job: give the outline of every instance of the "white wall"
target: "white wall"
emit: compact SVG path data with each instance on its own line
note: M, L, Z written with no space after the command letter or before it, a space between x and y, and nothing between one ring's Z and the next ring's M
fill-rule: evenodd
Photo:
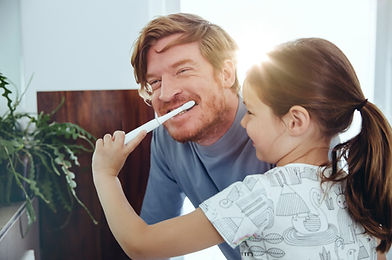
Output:
M129 63L130 48L140 29L146 22L148 18L148 10L146 4L142 4L138 1L121 0L117 1L75 0L60 1L42 0L21 0L22 31L22 45L24 57L25 75L26 79L33 74L33 79L27 93L28 97L24 105L27 111L32 112L36 111L35 91L70 90L101 89L117 89L136 88Z
M375 77L375 95L374 99L376 103L386 115L390 123L392 123L392 15L392 0L378 0L377 17L377 31L376 54ZM391 253L391 260L392 258L392 251Z
M19 1L11 0L0 0L0 72L4 74L7 78L17 86L20 86L21 82L21 58L20 60L21 52L21 43L20 26ZM4 97L0 97L0 116L6 111L6 101ZM0 95L4 93L0 89Z
M152 17L170 12L175 12L179 10L179 0L150 0L146 1L130 0L118 0L114 1L104 0L69 0L65 1L55 0L18 0L20 4L21 32L21 46L23 56L24 72L23 77L28 80L33 74L33 79L27 91L23 106L27 112L36 112L36 91L73 90L129 89L138 87L135 82L132 68L130 64L131 48L141 29Z
M21 84L20 83L20 71L21 71L19 58L21 54L20 31L20 22L19 5L19 1L11 0L0 0L0 67L0 71L4 74L13 82L17 85Z
M302 37L321 37L330 40L343 50L353 64L368 98L373 98L376 21L376 0L331 0L327 1L319 0L277 0L273 1L267 0L217 0L213 1L209 0L181 0L181 11L196 13L209 20L221 26L232 35L240 47L239 57L240 61L239 76L243 78L243 75L250 65L250 63L259 62L263 53L280 43Z

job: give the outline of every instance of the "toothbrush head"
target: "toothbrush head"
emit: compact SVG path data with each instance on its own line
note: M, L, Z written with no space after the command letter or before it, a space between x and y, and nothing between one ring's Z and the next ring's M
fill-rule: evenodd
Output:
M195 105L195 101L191 100L192 101L189 101L186 103L182 105L180 110L183 111L189 109Z
M162 116L157 118L157 119L161 125L162 124L167 120L184 111L189 109L195 105L195 101L191 100L184 104L180 107L177 108Z

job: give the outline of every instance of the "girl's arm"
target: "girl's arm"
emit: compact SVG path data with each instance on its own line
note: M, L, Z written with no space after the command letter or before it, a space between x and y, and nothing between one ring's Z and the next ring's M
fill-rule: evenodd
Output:
M219 243L223 242L223 238L219 234L201 210L197 209L189 214L171 219L152 225L148 225L137 215L128 201L124 193L120 182L117 176L127 157L141 141L146 134L141 134L126 145L124 145L124 132L116 131L113 136L106 134L104 138L97 141L92 164L94 183L109 226L116 239L128 256L132 258L148 258L167 257L181 255L203 249Z

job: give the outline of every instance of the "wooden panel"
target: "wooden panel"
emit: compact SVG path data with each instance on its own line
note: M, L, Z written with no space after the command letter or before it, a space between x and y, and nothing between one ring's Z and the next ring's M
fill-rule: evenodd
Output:
M42 259L111 259L128 259L113 237L108 227L92 181L91 168L91 154L79 155L81 167L75 170L78 185L77 190L80 199L85 203L99 222L98 226L93 224L82 207L77 206L69 217L69 222L64 229L58 229L58 225L67 217L60 213L56 215L52 214L50 210L40 207L41 245L41 253ZM71 122L79 125L97 137L101 137L106 133L111 133L119 129L129 131L153 118L154 114L152 108L148 107L138 95L137 90L109 90L105 91L71 91L49 92L37 92L38 111L50 112L61 102L61 96L65 96L65 102L62 108L56 113L54 120L60 122ZM126 196L137 212L140 211L147 181L150 164L149 158L150 150L151 134L149 134L127 160L123 169L120 173L120 177Z

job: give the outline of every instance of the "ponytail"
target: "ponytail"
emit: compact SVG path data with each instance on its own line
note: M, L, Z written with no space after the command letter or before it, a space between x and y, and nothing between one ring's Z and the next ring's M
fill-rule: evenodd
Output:
M360 111L362 118L362 124L360 133L358 135L344 143L337 145L333 150L333 159L332 164L333 172L331 176L327 177L324 176L324 181L328 180L337 181L346 180L346 190L345 195L348 209L353 219L362 225L367 233L379 239L380 243L376 249L381 252L387 252L391 246L392 234L392 129L388 122L379 109L373 104L366 100L354 108ZM344 175L341 174L343 170L337 170L337 160L344 159L347 163L348 174ZM340 155L336 159L336 152Z

